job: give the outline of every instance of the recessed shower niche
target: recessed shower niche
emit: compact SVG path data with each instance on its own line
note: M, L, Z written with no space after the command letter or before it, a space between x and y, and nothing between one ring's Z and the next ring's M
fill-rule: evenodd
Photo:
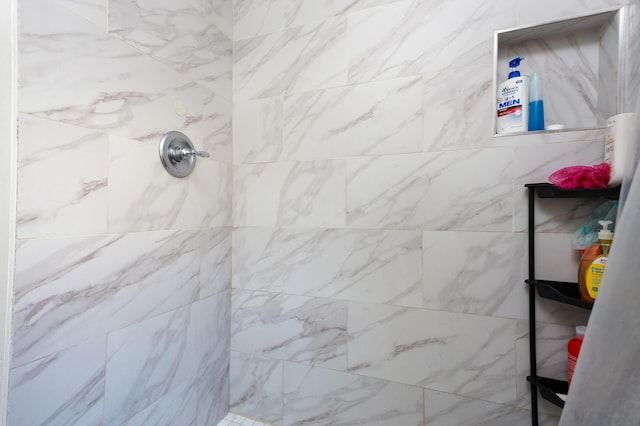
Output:
M627 72L626 68L629 20L627 7L621 7L583 16L574 17L546 22L541 24L497 31L494 37L494 95L499 84L507 80L509 71L508 63L511 58L521 56L525 58L519 69L524 76L536 72L542 73L543 97L546 126L558 124L569 130L603 128L608 117L625 112ZM494 136L496 130L494 113ZM495 101L493 107L495 113Z

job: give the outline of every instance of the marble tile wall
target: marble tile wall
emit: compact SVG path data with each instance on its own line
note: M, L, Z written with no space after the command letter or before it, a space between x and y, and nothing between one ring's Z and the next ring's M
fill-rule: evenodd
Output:
M16 262L8 425L44 424L77 425L122 424L134 425L167 424L216 425L229 410L232 149L231 102L232 6L229 0L186 0L152 3L136 0L20 0L19 154ZM157 155L160 136L171 129L184 131L200 150L210 151L210 159L199 159L193 175L179 180L165 173Z
M527 381L528 359L526 211L526 182L546 181L550 173L564 166L602 162L603 129L492 137L493 95L493 31L624 5L624 0L572 1L543 8L540 2L395 0L234 0L233 215L231 353L231 411L281 426L310 424L497 425L530 425L530 396ZM578 259L570 247L571 235L595 204L571 201L538 206L538 274L551 279L574 280ZM548 302L537 307L539 371L562 378L566 369L564 349L576 326L589 320L586 311ZM556 40L559 49L577 40L587 53L587 70L597 69L597 44L586 35ZM540 403L540 424L556 425L560 412L556 407ZM595 103L594 75L585 76L585 91ZM591 105L580 104L576 115L594 114ZM630 40L637 40L637 24ZM635 4L632 22L638 22Z

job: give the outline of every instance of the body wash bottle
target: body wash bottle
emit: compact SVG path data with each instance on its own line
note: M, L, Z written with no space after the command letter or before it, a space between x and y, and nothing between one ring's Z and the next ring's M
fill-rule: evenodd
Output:
M522 76L517 69L524 57L517 57L508 62L511 69L508 80L498 86L497 99L497 122L496 130L498 134L516 132L526 132L528 129L528 109L529 105L528 98L529 92L527 76Z

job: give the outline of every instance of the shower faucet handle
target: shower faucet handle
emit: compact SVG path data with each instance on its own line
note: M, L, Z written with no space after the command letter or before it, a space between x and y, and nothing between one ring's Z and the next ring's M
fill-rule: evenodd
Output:
M210 157L209 153L196 150L190 139L184 134L178 131L171 131L164 134L160 140L159 149L160 159L167 172L175 177L182 178L188 176L193 170L195 166L197 157L207 158Z
M203 151L198 151L192 148L186 147L174 147L170 151L169 156L172 161L178 163L193 156L198 156L204 158L208 158L211 156L207 152Z

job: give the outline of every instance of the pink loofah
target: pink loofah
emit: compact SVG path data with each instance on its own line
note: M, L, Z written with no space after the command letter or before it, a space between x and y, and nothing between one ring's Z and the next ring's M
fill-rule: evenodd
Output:
M565 189L594 188L602 188L606 187L610 179L610 165L606 163L602 163L594 166L572 166L561 169L555 172L549 176L549 181L560 188Z

